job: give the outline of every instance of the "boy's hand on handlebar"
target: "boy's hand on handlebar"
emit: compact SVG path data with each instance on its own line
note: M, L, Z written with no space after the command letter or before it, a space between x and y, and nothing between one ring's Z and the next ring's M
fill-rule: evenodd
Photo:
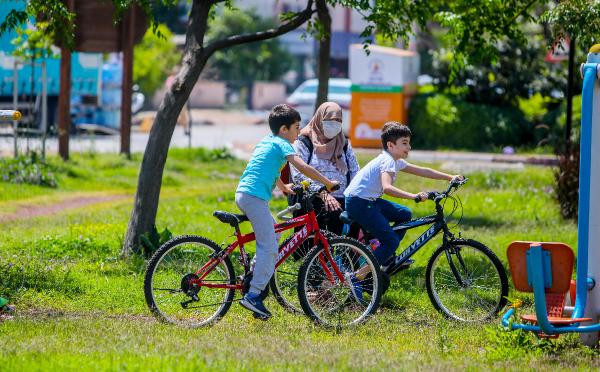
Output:
M450 183L457 183L465 180L465 177L462 175L454 175L450 181Z
M415 193L415 197L413 199L417 202L419 202L427 200L429 196L429 193L424 191L417 193L416 195Z
M324 186L326 186L328 191L331 192L339 189L339 182L337 181L333 181L329 180L329 182Z
M296 194L294 190L293 189L294 184L292 183L288 183L290 184L282 184L280 188L281 191L285 194L290 195L294 195Z

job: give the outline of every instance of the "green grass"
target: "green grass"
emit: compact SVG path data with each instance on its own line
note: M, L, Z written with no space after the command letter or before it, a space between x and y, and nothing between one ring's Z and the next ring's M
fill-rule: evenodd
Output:
M115 155L77 155L66 165L54 158L50 162L55 167L60 186L56 189L0 183L0 213L13 213L23 205L50 204L60 202L74 195L107 194L130 195L125 198L64 211L55 215L0 223L0 294L8 296L17 307L16 317L0 322L0 370L63 370L116 369L120 370L259 369L490 369L597 369L600 365L598 352L581 346L576 335L562 336L557 341L539 340L529 333L501 331L496 321L484 325L466 326L446 321L432 307L425 291L424 272L428 257L439 244L438 238L415 255L416 263L408 270L395 277L377 316L362 326L337 332L320 329L304 317L287 314L270 298L267 305L276 315L268 322L256 321L235 303L222 321L211 328L192 330L161 324L152 318L145 304L142 288L145 262L138 258L123 260L118 258L132 203L140 160L139 154L128 160ZM527 166L523 171L483 172L468 175L471 180L459 193L464 205L464 215L460 228L463 236L479 240L488 245L506 263L505 249L512 240L562 241L574 246L576 241L576 224L560 218L551 190L552 169ZM210 215L217 209L236 211L233 192L244 165L242 161L215 158L203 150L192 151L171 151L167 164L157 220L159 230L167 227L176 235L189 233L208 236L219 243L230 238L231 230ZM441 189L445 183L402 174L396 184L410 191ZM433 203L409 204L417 217L431 212ZM279 198L271 204L274 212L283 208L286 202ZM401 246L415 239L421 231L411 230ZM531 307L531 296L510 293L525 300L526 306Z

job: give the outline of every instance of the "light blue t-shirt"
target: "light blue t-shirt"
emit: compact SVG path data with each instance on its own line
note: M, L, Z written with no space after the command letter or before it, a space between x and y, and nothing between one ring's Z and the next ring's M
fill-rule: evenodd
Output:
M383 189L381 181L381 174L385 172L392 173L392 182L395 181L397 172L405 168L409 164L403 159L398 159L396 162L391 155L387 151L382 151L382 153L368 163L365 167L361 169L351 181L344 193L344 197L357 197L369 200L375 200L383 195Z
M271 199L273 189L277 179L280 175L280 171L287 161L286 157L295 154L295 150L288 141L276 135L270 134L264 138L256 147L248 164L240 179L236 192L242 192L267 201Z

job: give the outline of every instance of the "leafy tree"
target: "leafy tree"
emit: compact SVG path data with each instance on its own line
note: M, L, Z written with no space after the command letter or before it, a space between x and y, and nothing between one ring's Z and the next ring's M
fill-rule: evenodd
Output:
M547 50L548 41L539 33L528 35L528 42L513 40L504 40L496 42L497 50L496 62L487 61L476 65L469 65L457 72L451 77L451 65L455 54L449 49L443 47L431 52L432 60L431 70L427 72L434 78L434 84L439 90L457 93L470 102L501 106L511 105L516 106L519 98L526 98L537 92L545 96L556 96L566 90L566 77L563 64L550 64L544 60Z
M277 39L271 39L258 43L242 44L216 52L209 62L208 75L212 77L227 80L232 80L247 83L257 80L270 81L277 81L293 66L293 57L281 44ZM231 9L224 9L211 26L207 36L208 40L220 39L232 34L239 34L243 32L255 32L276 27L277 23L274 19L261 18L254 10L242 12Z
M152 95L157 88L161 87L170 71L182 57L171 40L173 35L166 27L161 25L157 29L164 37L160 37L154 32L148 29L140 43L135 46L134 51L133 74L133 80L140 86L140 90L147 96Z

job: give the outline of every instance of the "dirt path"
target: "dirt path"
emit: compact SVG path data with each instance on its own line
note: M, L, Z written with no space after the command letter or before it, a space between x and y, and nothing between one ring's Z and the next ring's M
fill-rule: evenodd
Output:
M80 208L90 205L99 203L125 199L131 196L120 194L122 195L104 195L82 196L73 197L65 199L53 204L45 205L22 204L17 211L7 214L0 214L0 223L31 218L41 216L46 216L73 209Z

